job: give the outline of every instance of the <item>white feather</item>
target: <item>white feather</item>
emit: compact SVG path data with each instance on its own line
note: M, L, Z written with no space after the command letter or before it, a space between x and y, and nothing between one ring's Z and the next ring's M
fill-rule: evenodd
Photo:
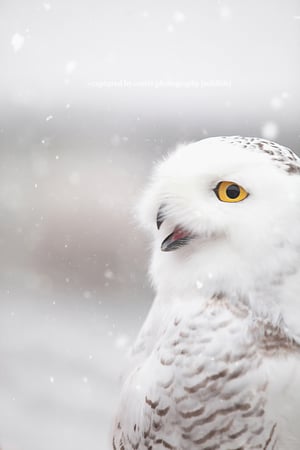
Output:
M204 374L199 375L200 382L221 370L228 352L232 361L251 348L256 348L257 354L249 359L241 358L240 367L247 365L247 371L232 383L230 375L235 370L230 362L225 377L231 389L240 390L240 398L254 401L264 383L268 385L264 406L264 434L254 439L255 443L267 445L269 437L276 449L300 449L300 434L295 417L300 416L300 396L292 393L300 390L300 353L295 350L300 342L300 162L290 150L268 141L252 138L229 137L225 138L212 138L180 147L157 167L139 208L139 217L145 228L150 231L153 241L150 274L157 297L133 349L129 373L122 392L120 413L114 439L115 448L122 449L170 448L182 450L185 442L174 399L189 381L180 363L185 360L189 371L201 363L205 366ZM220 202L213 190L220 181L231 181L242 186L250 195L239 203ZM174 251L161 252L161 242L178 226L195 236L188 244ZM151 398L152 403L159 399L160 409L167 405L169 413L151 441L151 448L142 435L155 421L155 408L144 401ZM268 326L277 331L291 346L292 350L276 349L270 354L262 349ZM180 358L170 344L180 338L195 323L195 348L190 340L186 360ZM205 407L206 415L215 410L217 397L204 403L205 392L190 394L186 401L185 408ZM206 430L204 426L190 431L188 448L207 448L199 444L194 446ZM219 435L207 439L212 448L228 449ZM156 215L162 204L164 219L160 229L156 229ZM214 429L226 425L227 418L218 412ZM173 390L167 395L158 387L171 380ZM248 420L249 436L255 434L256 419ZM231 448L246 444L244 431ZM238 433L239 415L231 427L231 435ZM165 365L162 361L174 357L175 363ZM207 334L207 346L200 344ZM283 403L286 395L290 404ZM180 325L175 327L176 319Z

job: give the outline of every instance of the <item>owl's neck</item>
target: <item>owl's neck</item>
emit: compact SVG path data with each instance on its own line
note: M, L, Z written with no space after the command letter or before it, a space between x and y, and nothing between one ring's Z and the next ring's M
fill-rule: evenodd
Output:
M288 263L282 260L275 254L263 260L246 260L238 254L230 253L226 248L215 253L211 252L193 253L186 252L165 254L154 252L151 268L151 275L159 297L165 302L170 303L179 302L183 305L187 302L199 298L200 301L222 295L226 296L233 304L243 304L247 306L254 316L268 321L275 326L282 323L291 329L290 335L294 336L299 334L300 341L300 327L295 318L299 317L300 301L300 264L297 258L289 254Z

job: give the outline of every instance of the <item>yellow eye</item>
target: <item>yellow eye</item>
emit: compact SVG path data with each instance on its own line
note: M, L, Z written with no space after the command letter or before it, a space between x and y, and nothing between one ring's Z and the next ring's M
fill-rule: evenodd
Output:
M214 190L215 193L220 201L225 202L239 202L245 199L249 194L243 187L233 182L229 181L220 181Z

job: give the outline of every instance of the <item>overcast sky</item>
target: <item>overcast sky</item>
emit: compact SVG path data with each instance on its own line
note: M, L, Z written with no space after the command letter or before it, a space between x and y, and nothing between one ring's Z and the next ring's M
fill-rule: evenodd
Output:
M34 105L46 104L55 100L68 102L75 98L86 104L98 103L106 96L114 96L119 103L129 98L135 102L148 101L157 95L188 98L189 102L198 102L200 98L209 100L211 107L220 96L231 100L240 98L240 102L261 103L264 99L287 92L291 97L298 96L300 27L300 3L296 0L275 3L270 0L246 2L237 0L221 1L214 0L153 2L148 0L109 1L31 0L24 1L2 0L0 20L1 61L1 96L15 103ZM159 89L159 95L153 87L138 89L100 87L102 82L119 80L132 82L159 81L202 82L200 89L171 89ZM213 89L204 83L216 81L225 84Z

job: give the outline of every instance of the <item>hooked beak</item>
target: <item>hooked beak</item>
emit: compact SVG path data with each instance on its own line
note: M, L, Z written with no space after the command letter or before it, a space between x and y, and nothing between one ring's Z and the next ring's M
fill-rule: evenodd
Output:
M179 226L176 226L172 233L166 237L163 241L161 245L161 250L165 252L172 251L180 248L188 244L195 236L190 232L184 229ZM164 205L161 205L158 211L156 220L158 231L165 219L163 212Z

